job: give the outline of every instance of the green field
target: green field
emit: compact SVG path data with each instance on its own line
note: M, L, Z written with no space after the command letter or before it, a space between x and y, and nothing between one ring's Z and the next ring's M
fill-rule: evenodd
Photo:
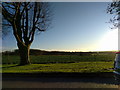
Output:
M32 65L33 64L49 63L71 63L86 62L99 62L99 61L103 62L101 61L106 62L110 62L112 61L113 63L115 56L114 52L113 54L108 55L110 54L102 54L96 55L98 54L94 55L90 54L92 55L86 55L82 56L78 55L37 55L39 56L31 55L30 57ZM19 64L19 59L20 61L19 56L17 56L13 55L15 56L11 55L3 55L2 58L2 63L5 64Z
M88 73L105 72L111 72L113 71L113 67L115 55L114 53L112 54L102 54L86 55L82 56L78 55L40 55L36 56L34 55L30 56L32 64L30 65L21 66L17 66L19 63L19 56L5 55L2 56L2 61L3 65L1 66L2 68L2 73L33 73L50 72L71 72Z

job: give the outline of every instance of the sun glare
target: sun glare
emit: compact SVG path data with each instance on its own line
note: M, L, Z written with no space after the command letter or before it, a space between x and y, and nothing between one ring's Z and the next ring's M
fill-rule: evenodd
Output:
M101 40L99 44L97 49L94 51L109 51L118 50L118 31L119 30L115 29L113 30L112 30L105 34Z

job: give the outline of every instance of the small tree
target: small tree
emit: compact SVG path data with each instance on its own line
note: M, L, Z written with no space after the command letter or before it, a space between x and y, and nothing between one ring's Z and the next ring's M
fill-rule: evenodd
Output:
M29 57L30 47L32 42L33 42L35 35L35 33L40 32L46 31L49 25L50 25L51 17L51 12L49 7L49 3L45 2L3 2L2 5L2 10L3 22L3 26L5 27L12 27L13 34L17 42L18 50L19 48L20 58L20 65L24 65L29 64L31 63ZM3 31L6 31L6 29L3 29ZM6 28L8 29L10 28Z
M110 23L112 23L114 27L114 28L118 28L116 27L120 28L120 0L114 0L113 2L108 5L107 9L107 13L111 14L112 15L114 16L110 19Z

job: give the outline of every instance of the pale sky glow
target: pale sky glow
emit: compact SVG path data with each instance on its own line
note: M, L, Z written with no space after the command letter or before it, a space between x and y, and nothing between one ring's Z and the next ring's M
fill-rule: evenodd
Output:
M111 30L106 33L100 41L100 44L99 42L98 46L96 50L103 51L107 51L112 50L110 51L114 50L118 50L118 29L113 29L115 30Z
M110 24L105 22L108 22L111 17L111 15L107 14L106 11L107 5L111 2L65 2L51 2L54 8L53 7L54 14L52 22L52 28L51 28L45 32L40 34L41 35L36 35L35 39L31 46L32 49L36 49L54 51L97 51L107 51L118 50L118 31L117 29L115 30L109 28L110 26ZM2 42L2 46L3 50L10 50L17 49L17 47L16 42L14 37L11 32Z
M60 50L63 51L74 51L72 52L79 51L85 51L83 52L90 51L111 51L118 50L118 29L114 29L110 30L104 34L104 36L99 40L97 40L99 41L88 46L85 47L87 48L81 48L70 50ZM56 49L55 51L57 51ZM54 52L54 49L53 50Z

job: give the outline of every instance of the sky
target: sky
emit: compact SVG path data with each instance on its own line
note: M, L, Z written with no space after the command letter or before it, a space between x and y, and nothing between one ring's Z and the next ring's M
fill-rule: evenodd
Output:
M33 42L31 46L32 49L36 49L54 51L78 51L105 51L118 50L118 30L116 29L110 29L111 25L112 24L107 23L111 17L111 15L107 14L106 11L107 6L109 2L51 2L52 7L53 11L53 16L52 23L50 27L47 31L35 36L35 40ZM16 41L11 31L2 41L2 47L3 51L6 50L10 50L17 49Z

